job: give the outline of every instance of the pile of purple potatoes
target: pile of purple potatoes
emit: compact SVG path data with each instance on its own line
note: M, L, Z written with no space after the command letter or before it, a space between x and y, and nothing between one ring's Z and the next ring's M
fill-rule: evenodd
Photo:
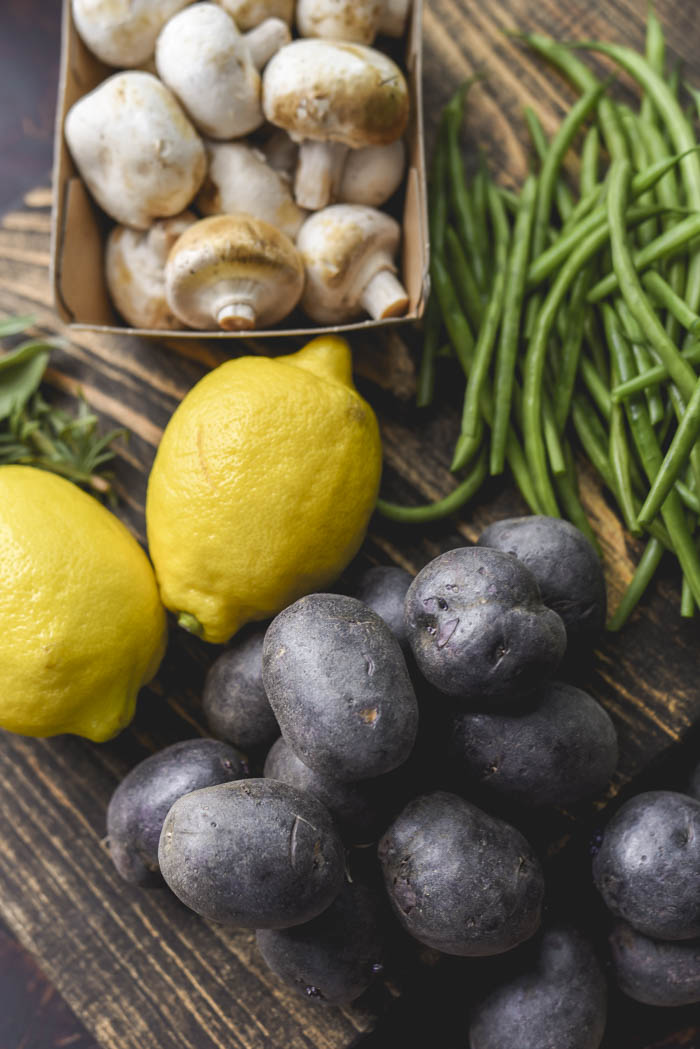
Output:
M206 678L202 705L213 738L187 739L152 755L131 770L114 792L106 815L110 854L121 876L143 887L167 885L186 906L209 920L255 931L261 956L280 979L306 996L334 1005L355 1001L385 972L391 942L406 937L442 955L476 958L504 954L518 962L494 977L468 1013L470 1049L597 1049L605 1032L607 980L593 946L572 920L542 920L547 896L540 858L518 828L490 810L529 814L602 796L617 766L617 740L613 723L601 705L583 690L555 677L566 652L590 652L606 620L606 594L601 564L590 542L569 522L535 516L503 520L487 528L475 546L455 549L436 557L413 578L400 568L375 566L361 576L353 596L316 592L293 603L268 624L245 629L215 660ZM636 796L618 810L598 843L591 877L617 921L609 938L615 976L629 997L659 1006L700 1002L700 769L687 795L664 790Z

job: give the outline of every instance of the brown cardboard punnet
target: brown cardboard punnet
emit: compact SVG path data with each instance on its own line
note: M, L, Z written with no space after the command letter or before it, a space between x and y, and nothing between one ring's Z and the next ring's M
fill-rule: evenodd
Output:
M331 327L311 326L232 332L184 330L174 331L132 328L122 322L111 305L104 276L104 242L112 223L92 200L77 172L64 140L63 126L66 115L72 104L117 70L106 66L90 53L78 35L72 17L70 0L64 0L59 101L54 152L51 280L56 308L61 319L72 327L110 333L158 337L207 338L310 336L331 332L361 331L415 320L422 316L429 289L429 259L422 103L422 0L414 0L405 41L404 64L411 100L411 115L406 137L408 160L404 182L401 263L401 278L409 296L409 309L403 317L375 321L370 319ZM302 314L301 323L309 324Z

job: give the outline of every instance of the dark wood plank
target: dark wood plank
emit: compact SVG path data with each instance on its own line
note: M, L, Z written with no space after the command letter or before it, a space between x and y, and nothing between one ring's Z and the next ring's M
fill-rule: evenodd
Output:
M119 777L144 755L168 743L203 731L199 700L204 673L216 653L191 638L174 637L158 680L143 696L134 725L117 740L97 748L78 739L34 741L4 736L0 742L0 769L9 788L0 800L0 876L6 889L0 896L0 913L102 1045L122 1049L133 1047L329 1047L350 1045L374 1020L369 1012L326 1010L293 998L264 970L247 934L224 932L185 912L166 892L141 893L120 884L102 847L106 802ZM604 35L641 45L645 4L615 0L595 6L578 0L563 7L523 0L482 3L435 0L426 11L426 112L429 127L452 87L479 67L489 74L472 96L467 125L474 155L483 147L503 182L517 185L527 166L526 138L519 111L529 101L552 131L572 95L566 85L501 33L503 29L533 28L563 36ZM622 793L689 761L689 734L700 713L700 698L696 684L698 627L678 620L679 579L667 567L644 608L619 637L606 637L583 680L614 717L621 739L621 763L609 794L577 812L556 814L534 833L554 865L570 839L580 845L606 805ZM142 541L145 482L162 429L179 399L205 371L230 355L220 344L147 342L73 331L69 348L56 352L48 378L55 399L70 402L80 389L108 426L125 424L134 436L119 452L116 469L121 515ZM412 407L414 335L410 332L355 347L360 387L380 414L386 462L383 490L389 496L428 500L450 490L449 455L457 429L458 403L446 384L439 411L418 414ZM37 190L0 227L0 308L4 313L34 311L41 331L58 331L47 282L49 191ZM367 561L397 562L414 571L441 550L474 539L487 521L525 509L508 484L491 484L477 504L448 522L422 529L403 529L375 519L360 559L345 575L345 582ZM624 532L592 477L584 476L584 495L602 542L613 606L630 576L639 548ZM675 51L699 80L698 33L691 3L662 0L656 5ZM623 1020L614 1020L609 1048L699 1044L700 1032L688 1022L663 1021L657 1014L646 1042L642 1023L627 1044Z

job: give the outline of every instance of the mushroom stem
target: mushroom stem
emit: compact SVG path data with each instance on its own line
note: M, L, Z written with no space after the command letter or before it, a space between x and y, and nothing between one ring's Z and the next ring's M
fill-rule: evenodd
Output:
M248 303L242 302L232 302L225 305L220 308L217 313L217 322L220 328L227 331L233 331L253 329L256 323L256 316L254 311Z
M265 20L253 29L244 34L246 42L252 62L258 71L262 70L272 56L282 47L291 41L291 33L289 27L282 19L272 17Z
M380 9L378 33L400 38L404 33L406 22L411 4L411 0L385 0Z
M334 197L340 183L344 164L349 148L340 142L305 139L301 143L294 190L295 198L299 206L311 210L318 210L327 206Z
M361 305L374 320L404 315L409 303L409 298L406 291L390 268L385 268L378 271L365 287L360 298Z

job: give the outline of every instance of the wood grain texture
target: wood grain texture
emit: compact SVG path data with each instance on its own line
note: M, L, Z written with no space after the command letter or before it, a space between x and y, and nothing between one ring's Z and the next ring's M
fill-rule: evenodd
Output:
M146 893L124 886L114 873L103 843L105 806L119 778L142 757L167 744L205 731L199 703L204 675L217 652L175 631L157 682L143 694L134 724L115 741L98 747L71 737L39 742L5 735L0 739L0 769L6 788L0 797L0 914L41 965L95 1038L108 1049L262 1049L351 1046L372 1026L385 998L351 1010L325 1010L290 995L265 969L249 934L222 930L190 914L164 890ZM700 692L697 686L698 625L678 618L680 583L672 568L664 568L644 608L621 635L606 637L589 666L576 668L576 678L606 705L620 734L621 762L608 795L571 812L554 813L527 828L554 872L583 872L588 836L604 817L604 808L640 785L679 784L697 746ZM563 37L600 35L642 46L645 4L615 0L594 5L577 0L564 6L529 0L435 0L426 10L426 115L430 141L438 108L458 82L479 68L488 75L471 95L467 125L472 163L482 147L503 183L517 186L528 164L521 107L532 103L551 132L573 95L564 83L503 34L503 29L538 29ZM108 426L126 426L133 435L119 448L115 469L121 516L143 542L146 479L162 429L179 400L204 372L232 355L219 343L134 340L73 331L68 346L55 352L48 375L49 394L59 403L71 403L80 392ZM418 414L412 406L416 334L408 330L355 345L358 384L380 415L385 452L384 496L422 502L447 493L454 484L448 461L458 426L457 392L446 378L437 410ZM38 330L59 333L47 281L50 191L39 188L0 226L0 312L34 312ZM511 487L501 482L488 484L477 503L452 520L426 528L401 528L376 518L361 554L340 583L346 587L368 562L394 562L414 571L441 551L474 539L488 521L526 510ZM650 1019L617 1002L606 1045L610 1049L700 1045L700 1029L686 1016ZM612 605L629 579L640 547L625 533L591 474L583 473L584 499L602 542ZM656 5L674 52L685 60L689 78L700 84L700 33L691 2L666 0ZM388 1039L395 1019L382 1019L379 1033ZM238 352L265 352L265 347L238 347Z

